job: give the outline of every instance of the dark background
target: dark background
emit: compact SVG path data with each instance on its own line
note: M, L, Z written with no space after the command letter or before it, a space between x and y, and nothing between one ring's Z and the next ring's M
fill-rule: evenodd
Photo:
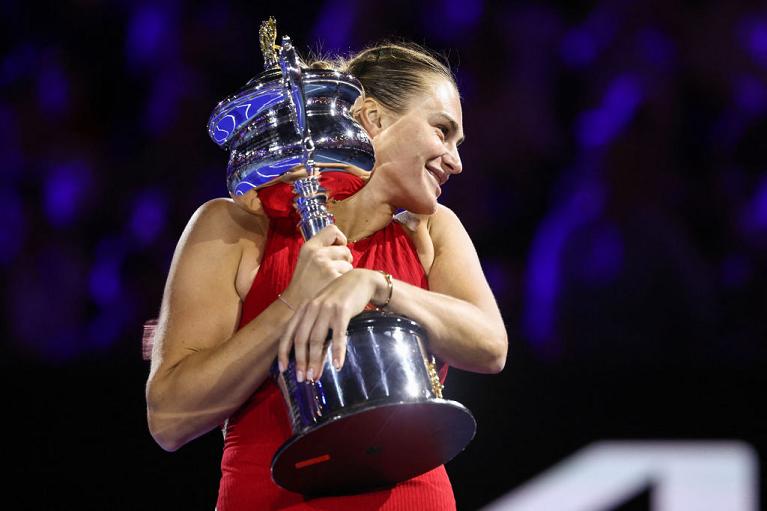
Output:
M222 436L216 431L169 455L154 444L146 428L143 389L148 370L139 350L143 321L156 316L174 244L191 214L206 199L225 195L225 155L207 138L206 121L216 103L262 69L256 27L270 14L300 48L345 53L385 37L405 37L444 53L453 65L462 93L467 141L461 148L465 171L448 185L441 201L456 211L472 236L507 323L511 348L505 372L490 377L451 370L445 394L468 405L480 423L475 441L448 466L459 509L477 509L589 443L603 439L741 439L754 447L762 460L767 452L767 415L764 409L767 308L767 10L761 2L600 1L584 2L394 1L362 4L347 0L311 2L78 1L48 3L0 2L0 258L3 324L0 370L6 403L3 457L8 485L0 501L13 509L213 509Z

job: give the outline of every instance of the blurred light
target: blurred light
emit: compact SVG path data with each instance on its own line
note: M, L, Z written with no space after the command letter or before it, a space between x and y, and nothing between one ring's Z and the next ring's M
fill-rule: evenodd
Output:
M53 362L65 362L77 357L84 349L84 338L80 331L80 325L85 314L83 294L84 288L82 262L78 251L69 250L66 246L50 244L42 247L38 255L29 255L19 262L19 271L9 274L6 299L9 306L9 328L12 332L12 338L44 359Z
M148 190L141 193L136 199L134 203L130 223L130 229L133 236L144 245L148 244L154 241L164 228L166 221L166 211L167 197L158 190Z
M576 28L568 31L565 35L561 43L560 52L562 59L567 66L574 68L584 68L593 62L597 55L597 47L596 42L591 34L582 28Z
M721 275L722 283L728 287L742 287L748 284L751 279L753 272L753 267L752 263L748 258L741 254L735 253L731 253L726 256L721 265Z
M751 207L751 212L750 225L758 230L763 231L767 230L767 177L764 177L753 197Z
M18 133L20 131L18 125L18 117L12 106L0 103L0 132L2 135L0 142L0 178L0 183L9 183L13 182L22 175L23 159L22 151L20 147Z
M756 114L764 112L767 108L767 88L761 80L751 75L742 75L733 80L733 88L734 102L744 111Z
M739 27L741 37L744 47L755 61L762 65L767 66L767 21L760 19L754 19L754 15L751 14L746 16Z
M621 234L616 226L611 224L604 224L598 226L595 230L587 234L589 241L587 253L581 255L579 268L585 281L590 284L603 284L614 281L622 269L624 252Z
M26 226L26 220L24 214L23 205L16 191L4 190L0 190L0 264L8 264L18 255L24 243Z
M596 218L601 211L604 200L604 191L602 186L595 182L581 182L561 206L555 208L542 222L532 241L528 262L528 268L525 285L527 300L523 313L523 318L526 335L542 355L549 357L558 357L561 347L557 344L556 321L556 308L561 282L561 256L566 243L576 228Z
M498 298L505 294L508 288L508 277L505 269L503 263L496 261L483 259L481 262L482 269L495 296Z
M643 58L647 61L659 67L665 67L672 63L674 57L675 49L673 42L664 34L656 29L652 28L646 28L638 32L637 37L637 44Z
M448 24L444 28L451 30L467 28L472 27L478 24L482 16L484 9L484 0L443 0L443 5L441 10L444 14L445 20Z
M89 348L107 348L113 345L119 338L127 322L130 312L121 302L120 306L115 306L104 309L94 318L88 323L85 334L88 341Z
M148 100L145 115L145 122L150 132L156 136L165 133L172 126L176 119L179 101L185 94L185 88L189 85L190 77L180 69L165 69L155 78L150 96Z
M629 73L617 77L609 85L601 106L596 109L583 112L577 122L577 134L581 145L588 148L599 147L608 143L626 126L633 116L642 99L642 90L638 79Z
M475 75L471 71L464 67L459 67L454 69L454 73L459 91L462 100L468 101L477 96L477 83Z
M95 302L103 306L113 303L119 296L121 291L120 266L121 261L115 258L98 260L91 270L89 282L90 293Z
M356 21L357 13L357 2L350 0L331 0L324 3L314 27L312 39L317 41L319 52L337 52L347 50L351 40L351 33Z
M81 203L90 185L90 176L84 163L79 161L69 162L70 163L59 164L51 168L44 184L44 191L45 211L51 224L57 227L69 225L76 220L81 208Z
M44 115L57 114L63 113L67 109L69 102L69 82L64 72L58 63L54 58L50 58L42 67L37 76L37 95L39 104Z
M5 86L26 76L32 76L35 72L35 68L40 59L38 50L30 44L21 44L8 52L5 56L0 64L0 86Z
M140 64L155 63L168 54L164 51L170 43L173 33L171 21L167 10L157 5L148 4L137 7L129 23L126 45L126 52L129 61Z

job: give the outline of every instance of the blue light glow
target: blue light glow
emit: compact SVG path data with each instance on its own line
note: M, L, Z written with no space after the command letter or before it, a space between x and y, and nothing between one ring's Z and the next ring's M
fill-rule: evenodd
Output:
M44 201L46 214L51 224L58 227L66 226L76 221L81 209L81 202L90 186L90 176L88 170L83 162L76 161L55 165L50 171L44 185Z
M638 78L631 74L624 74L615 78L608 87L602 103L598 108L582 113L577 123L577 134L581 145L588 148L599 147L609 143L628 123L632 118L643 97L643 92Z
M26 221L23 209L23 204L15 191L4 190L0 190L0 264L7 264L13 261L20 251L24 244L26 225Z
M140 242L145 245L154 241L161 233L165 227L167 211L167 198L160 190L146 190L138 195L134 203L130 223L130 230L133 236Z

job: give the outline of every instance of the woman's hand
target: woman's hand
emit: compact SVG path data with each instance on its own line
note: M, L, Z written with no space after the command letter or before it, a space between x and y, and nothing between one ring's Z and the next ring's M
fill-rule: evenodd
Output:
M296 267L290 283L282 295L285 301L292 305L297 306L311 299L333 280L352 270L352 255L347 246L347 240L344 234L334 225L329 225L323 229L309 240L301 247Z
M347 344L346 329L351 318L362 311L370 302L381 303L387 298L380 295L388 293L388 285L385 278L381 272L364 269L354 269L335 279L309 301L301 305L288 324L280 340L278 350L278 361L283 371L287 366L291 345L295 350L297 381L320 379L325 355L325 343L329 330L332 330L331 350L334 367L338 370L343 366Z

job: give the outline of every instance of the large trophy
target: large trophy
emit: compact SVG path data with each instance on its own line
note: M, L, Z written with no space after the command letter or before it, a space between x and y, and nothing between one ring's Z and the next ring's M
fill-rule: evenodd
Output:
M354 317L349 323L346 361L340 372L334 369L328 352L320 380L297 382L294 357L282 375L274 367L272 373L285 398L293 434L275 453L271 466L273 481L286 489L310 495L356 492L398 483L444 464L464 449L474 436L476 424L470 412L458 402L443 399L440 380L422 326L404 316L373 310ZM369 172L374 163L372 143L361 126L350 115L350 107L363 90L355 77L330 70L303 68L289 37L283 36L281 46L276 46L276 26L272 18L261 24L260 35L266 70L216 107L209 121L209 134L217 144L231 152L226 176L230 193L242 207L253 209L255 191L280 180L301 164L307 173L294 181L294 204L300 215L299 229L306 240L334 221L326 206L327 194L319 185L318 172L336 171Z

